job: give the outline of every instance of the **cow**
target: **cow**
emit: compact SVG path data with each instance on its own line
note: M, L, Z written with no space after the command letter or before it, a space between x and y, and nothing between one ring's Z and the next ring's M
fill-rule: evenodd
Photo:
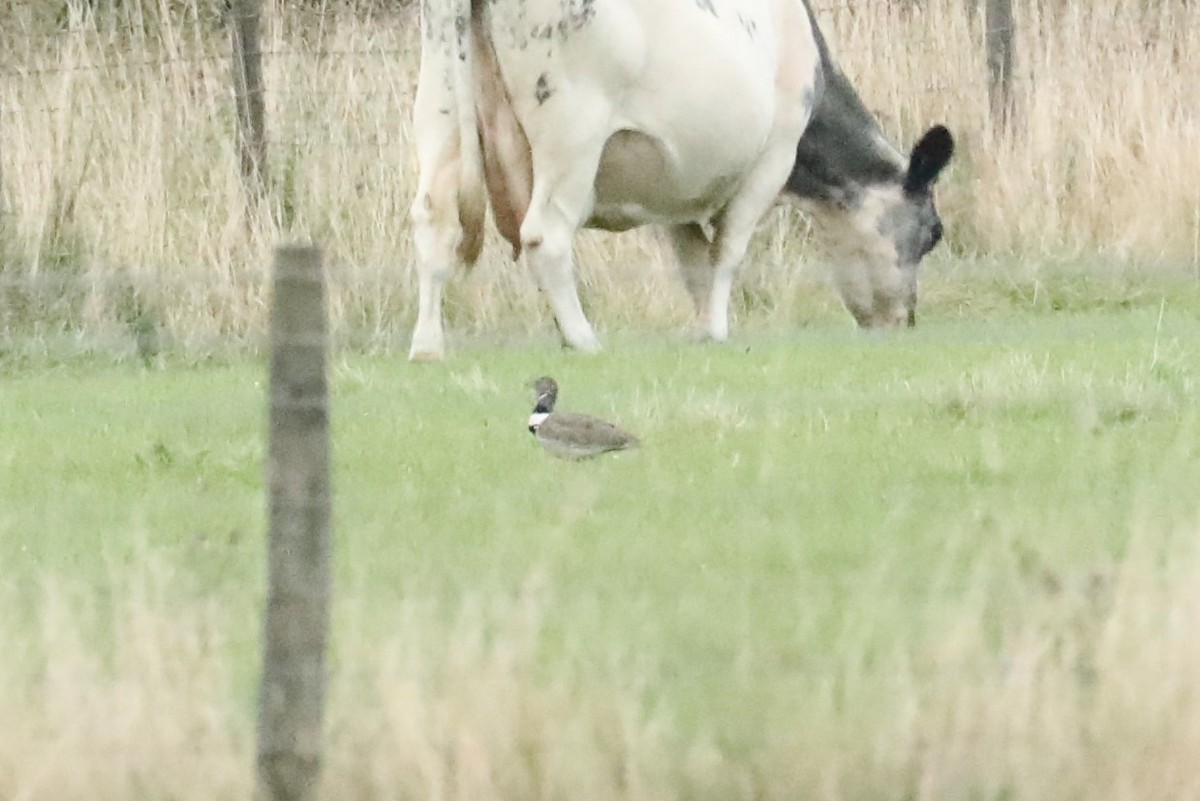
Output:
M442 290L455 268L478 260L488 207L515 260L524 255L550 305L565 344L590 353L601 345L579 302L572 258L573 236L582 227L620 232L648 224L665 228L706 338L727 340L731 284L759 220L780 198L797 201L828 223L839 265L837 282L845 305L860 326L873 329L915 324L918 261L940 240L942 229L930 189L953 153L953 138L942 125L929 129L906 158L890 144L831 55L807 0L423 0L421 8L421 62L413 114L419 180L411 212L420 299L409 359L443 359Z

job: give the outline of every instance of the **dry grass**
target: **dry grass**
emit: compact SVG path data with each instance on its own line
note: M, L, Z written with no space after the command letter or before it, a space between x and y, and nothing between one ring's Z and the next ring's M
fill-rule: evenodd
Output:
M928 649L900 646L883 657L850 646L830 669L779 686L804 695L803 714L774 719L757 745L731 750L701 734L683 734L659 695L667 678L632 660L614 659L602 675L568 659L552 672L539 669L544 637L542 615L554 598L535 578L517 596L468 598L448 619L419 598L401 601L390 636L380 642L360 634L366 610L347 602L340 609L338 653L332 679L324 792L326 798L855 799L951 799L976 798L1171 801L1200 794L1200 771L1193 757L1200 745L1200 647L1192 629L1200 611L1200 565L1193 548L1162 550L1159 540L1133 546L1133 557L1107 571L1078 575L1042 574L1039 585L998 611L988 586L998 565L981 560L975 575L980 591L951 613ZM234 656L222 633L240 628L234 612L209 602L181 602L172 570L152 559L149 567L114 572L109 604L60 583L48 583L36 605L36 637L7 603L0 619L7 648L0 672L0 799L249 798L254 720L236 690Z
M51 35L26 4L10 11L0 72L5 108L0 120L0 152L6 208L0 242L4 255L1 311L5 328L81 327L95 333L146 314L178 338L254 333L262 329L268 251L279 240L311 237L327 247L334 267L337 325L371 339L407 330L415 297L406 216L414 179L408 118L418 43L410 17L325 16L269 11L265 23L266 81L277 220L259 216L247 230L237 168L227 43L204 4L194 13L154 15L149 34L129 11ZM1191 90L1200 74L1200 8L1181 2L1162 2L1152 11L1138 11L1117 0L1055 4L1046 12L1036 0L1018 2L1020 133L1011 139L992 133L988 120L980 20L968 18L962 1L817 5L844 66L892 135L907 144L931 121L946 120L959 135L963 148L940 194L953 250L966 254L1005 254L1042 264L1049 258L1127 260L1185 273L1200 261L1199 114ZM690 315L684 294L652 234L586 236L579 248L590 303L604 324L675 328ZM837 306L815 283L804 223L792 211L779 211L767 220L742 284L742 315L794 320ZM507 264L504 248L491 247L480 270L452 290L449 312L454 330L525 331L546 326L548 315L525 269Z
M984 19L967 17L960 2L891 3L876 13L843 10L833 21L835 45L848 72L856 77L868 103L903 141L910 142L931 119L946 120L967 145L940 199L955 245L967 251L1008 252L1028 260L1046 256L1104 256L1185 266L1199 262L1200 196L1194 189L1199 175L1192 155L1200 144L1200 112L1188 88L1200 75L1200 14L1189 4L1168 2L1141 5L1111 0L1051 3L1016 0L1016 135L1008 139L988 125L987 81L979 43Z

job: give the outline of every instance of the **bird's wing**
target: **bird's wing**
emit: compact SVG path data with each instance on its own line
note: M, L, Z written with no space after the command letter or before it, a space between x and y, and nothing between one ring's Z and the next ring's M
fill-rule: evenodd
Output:
M567 443L600 447L607 449L622 449L636 446L639 440L632 434L611 423L588 415L566 412L553 412L545 419L539 428L539 434Z

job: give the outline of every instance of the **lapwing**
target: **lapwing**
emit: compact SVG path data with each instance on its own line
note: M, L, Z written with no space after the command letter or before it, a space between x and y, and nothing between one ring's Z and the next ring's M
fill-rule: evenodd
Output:
M528 422L528 428L542 446L553 455L570 459L582 459L598 455L605 452L632 448L640 444L635 436L613 424L584 414L553 411L557 398L558 386L553 378L545 376L536 380L532 385L536 392L536 404Z

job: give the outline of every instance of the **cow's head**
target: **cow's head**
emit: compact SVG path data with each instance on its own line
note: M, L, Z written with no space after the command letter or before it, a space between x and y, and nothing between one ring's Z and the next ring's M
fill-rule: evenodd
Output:
M946 128L938 125L924 134L914 147L903 170L857 186L839 198L834 213L823 215L832 223L828 231L835 279L844 303L861 328L887 328L915 325L918 294L918 266L921 260L942 238L943 228L934 203L933 184L954 153L954 139Z

